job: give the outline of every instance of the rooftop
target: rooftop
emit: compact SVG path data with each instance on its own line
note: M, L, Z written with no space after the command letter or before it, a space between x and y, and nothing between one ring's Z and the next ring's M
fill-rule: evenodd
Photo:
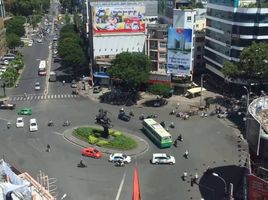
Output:
M27 173L23 173L17 174L17 170L16 172L12 171L12 167L7 163L4 160L0 160L0 200L5 200L5 198L10 193L13 200L19 200L23 199L28 200L55 200L55 199L44 186L40 185L36 180Z
M267 135L267 139L268 137L268 96L263 96L265 97L260 97L252 101L248 108L249 113L258 121L262 128L265 132Z

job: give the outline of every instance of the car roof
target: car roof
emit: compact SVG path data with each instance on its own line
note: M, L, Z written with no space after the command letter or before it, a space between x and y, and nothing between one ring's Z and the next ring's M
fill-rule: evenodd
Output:
M31 110L31 108L23 108L20 110Z
M18 117L17 120L23 120L23 117Z
M162 156L166 156L168 154L164 153L154 153L153 156L154 157Z
M90 147L86 147L81 150L94 150L96 148Z
M113 156L123 156L123 153L113 153Z

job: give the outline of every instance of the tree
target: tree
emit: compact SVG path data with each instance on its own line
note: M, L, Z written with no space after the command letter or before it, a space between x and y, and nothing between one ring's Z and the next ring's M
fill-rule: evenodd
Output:
M102 137L104 138L108 138L109 136L109 128L113 127L112 126L110 123L111 121L109 117L108 119L107 112L108 111L101 109L99 109L99 114L95 117L96 121L96 124L98 124L103 127Z
M267 82L268 80L268 43L263 42L257 43L253 42L251 46L244 48L240 55L240 59L239 63L225 62L222 70L223 73L226 77L243 79L249 83L252 82L260 82L258 83Z
M148 93L149 92L155 95L159 95L163 97L165 96L169 96L169 94L172 88L171 88L169 84L157 83L156 84L150 85L148 89Z
M1 76L2 79L5 80L7 86L9 87L13 86L18 77L18 75L17 70L13 67L12 66L8 68L7 69Z
M108 73L113 77L119 79L125 83L123 85L134 91L138 91L136 90L143 84L148 82L149 78L149 73L151 69L151 65L150 61L147 56L142 53L136 53L122 52L124 53L117 54L115 58L116 59L113 59L111 63L111 67L108 69Z
M14 49L19 46L23 44L22 43L19 36L13 33L9 33L11 34L6 35L6 39L7 45L9 49Z
M25 30L23 25L25 22L25 18L23 17L24 18L19 17L15 17L7 21L5 25L6 25L6 34L10 34L13 33L19 36L20 37L21 37L25 34Z
M239 72L238 69L237 65L232 62L228 61L226 61L223 66L222 73L223 73L225 77L229 77L233 78L237 76Z

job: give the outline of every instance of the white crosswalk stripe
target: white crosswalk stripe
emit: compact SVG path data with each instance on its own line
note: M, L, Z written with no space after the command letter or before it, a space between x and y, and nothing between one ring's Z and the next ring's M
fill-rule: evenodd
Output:
M53 94L41 95L35 94L37 95L28 95L27 97L21 96L11 96L9 97L9 101L36 101L49 100L66 99L72 99L80 97L78 95L66 94Z

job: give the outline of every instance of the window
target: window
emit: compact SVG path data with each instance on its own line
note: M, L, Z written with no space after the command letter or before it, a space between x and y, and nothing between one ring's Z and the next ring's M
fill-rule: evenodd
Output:
M188 16L187 19L187 21L191 21L191 16Z
M165 42L160 42L160 48L166 48L167 47L167 43Z
M159 53L159 57L162 58L166 58L166 53Z
M197 59L200 60L201 59L201 55L197 55Z
M202 47L201 49L201 46L198 46L197 49L197 51L201 51Z

